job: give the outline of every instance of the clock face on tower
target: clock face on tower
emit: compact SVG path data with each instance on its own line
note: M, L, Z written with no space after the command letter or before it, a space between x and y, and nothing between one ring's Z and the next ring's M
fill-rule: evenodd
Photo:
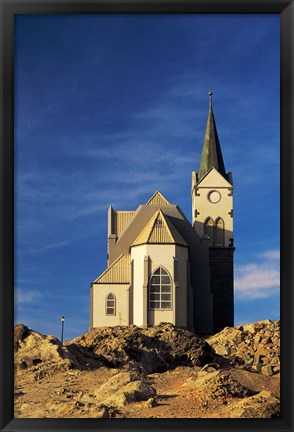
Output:
M208 200L212 203L214 204L219 202L221 199L221 195L218 191L214 190L208 193Z

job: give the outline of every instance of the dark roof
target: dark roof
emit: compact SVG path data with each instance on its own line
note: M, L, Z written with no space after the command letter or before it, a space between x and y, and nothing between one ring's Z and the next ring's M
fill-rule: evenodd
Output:
M203 146L198 176L199 181L212 167L217 169L225 178L227 178L218 135L215 121L212 106L211 93L209 93L210 99L208 117Z
M113 260L117 259L122 254L129 254L131 245L132 245L153 216L160 210L163 214L170 228L172 225L173 232L177 231L177 236L180 236L183 241L175 243L180 244L185 243L194 249L194 247L197 247L200 241L198 235L177 205L140 205L137 209L132 219L126 227L121 236L113 246ZM197 246L195 246L195 241Z

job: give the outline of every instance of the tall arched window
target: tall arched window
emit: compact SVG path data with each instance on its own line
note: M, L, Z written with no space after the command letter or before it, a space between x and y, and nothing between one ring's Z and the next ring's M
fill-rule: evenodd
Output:
M113 293L109 293L106 297L106 315L116 315L116 299L114 294Z
M213 235L213 221L211 217L207 218L204 224L204 233L208 235L209 237L209 245L213 245L214 240Z
M155 270L150 279L149 288L149 309L153 310L172 309L171 288L171 279L167 271L162 267L160 267L156 270Z
M224 222L222 218L218 218L215 223L215 245L218 246L224 246Z

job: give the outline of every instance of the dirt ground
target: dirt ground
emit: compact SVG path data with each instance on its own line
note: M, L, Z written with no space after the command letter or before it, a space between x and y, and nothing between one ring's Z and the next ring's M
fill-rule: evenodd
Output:
M279 398L280 381L279 375L271 376L265 376L261 374L233 368L211 372L202 371L200 367L179 366L175 370L159 373L154 373L144 377L145 381L155 388L157 395L154 402L155 406L150 406L145 402L135 402L118 408L102 406L96 402L94 395L95 390L121 370L103 367L94 370L84 371L77 370L57 371L40 378L36 373L37 367L30 370L17 370L15 382L15 418L95 418L101 417L132 418L227 418L239 416L244 417L272 417L277 416L277 402ZM268 407L265 411L260 410L259 405L261 399L263 407ZM260 396L255 394L262 392Z

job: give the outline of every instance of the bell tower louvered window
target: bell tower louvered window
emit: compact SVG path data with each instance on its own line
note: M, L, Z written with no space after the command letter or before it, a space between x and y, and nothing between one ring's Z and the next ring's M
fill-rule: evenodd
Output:
M160 267L156 270L155 270L150 279L149 288L149 310L163 310L172 308L171 287L171 279L167 271L162 267Z
M207 218L204 224L204 233L208 235L209 237L209 245L213 245L214 239L213 237L214 225L212 218L208 217L210 218Z
M222 218L218 218L216 221L215 226L215 245L218 246L224 246L224 222Z

